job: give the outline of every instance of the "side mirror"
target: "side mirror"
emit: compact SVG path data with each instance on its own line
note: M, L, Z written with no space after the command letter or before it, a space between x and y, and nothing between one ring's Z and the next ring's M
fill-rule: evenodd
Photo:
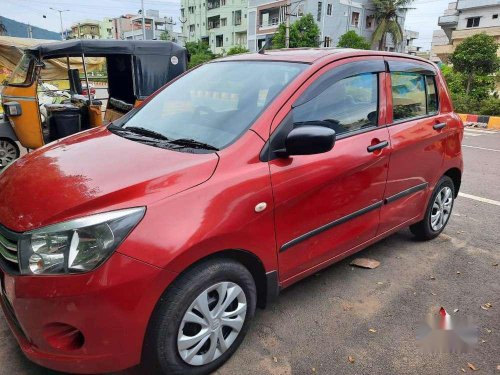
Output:
M285 149L280 152L283 156L300 155L308 155L324 153L329 151L334 147L336 135L334 130L328 127L313 125L307 125L305 126L300 126L293 129L287 136L285 142Z

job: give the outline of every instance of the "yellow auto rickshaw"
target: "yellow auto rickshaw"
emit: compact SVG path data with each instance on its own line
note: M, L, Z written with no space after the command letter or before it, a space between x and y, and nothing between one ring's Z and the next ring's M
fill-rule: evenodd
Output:
M36 149L47 143L89 128L100 126L122 116L163 85L187 70L188 56L186 49L172 42L160 41L82 40L72 40L43 44L26 49L19 63L2 91L1 98L5 118L0 123L0 168L4 167L12 158L12 153L19 155L18 142L27 149ZM11 156L2 158L3 153ZM6 145L3 151L2 144Z

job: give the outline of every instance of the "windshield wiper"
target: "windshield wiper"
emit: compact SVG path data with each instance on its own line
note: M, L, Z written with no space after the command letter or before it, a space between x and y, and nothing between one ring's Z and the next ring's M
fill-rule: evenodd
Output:
M124 128L124 127L117 126L113 125L109 125L108 129L121 132L126 132L144 136L158 140L170 141L170 139L162 134L158 132L148 129L140 127L135 127L133 126Z
M216 147L212 145L205 143L193 139L183 138L179 138L181 139L171 140L168 142L177 145L193 148L211 150L219 151L220 150Z

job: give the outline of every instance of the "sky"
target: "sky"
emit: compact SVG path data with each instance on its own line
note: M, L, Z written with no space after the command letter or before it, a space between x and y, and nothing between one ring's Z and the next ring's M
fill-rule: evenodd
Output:
M71 24L84 19L101 19L105 17L114 17L129 13L136 14L141 6L141 0L9 0L0 0L0 15L9 18L53 31L60 32L60 21L58 12L50 9L51 7L61 10L70 10L63 13L63 28L69 28ZM405 28L419 32L419 38L414 44L421 47L425 50L430 49L433 30L438 29L437 20L451 0L414 0L412 8L407 15ZM144 9L156 9L160 11L160 16L172 16L177 21L176 30L180 30L179 14L180 0L144 0Z

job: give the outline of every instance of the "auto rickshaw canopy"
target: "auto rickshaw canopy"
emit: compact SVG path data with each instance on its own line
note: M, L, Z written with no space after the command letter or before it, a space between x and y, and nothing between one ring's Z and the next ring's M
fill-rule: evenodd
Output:
M162 41L145 41L139 40L135 41L115 40L82 40L78 39L52 43L46 43L26 48L25 53L34 56L40 61L51 61L55 59L64 61L64 58L80 57L85 66L87 66L87 60L96 65L100 62L94 59L106 59L109 89L110 96L131 103L138 99L143 99L151 94L164 84L186 71L188 62L188 54L186 49L172 42Z

